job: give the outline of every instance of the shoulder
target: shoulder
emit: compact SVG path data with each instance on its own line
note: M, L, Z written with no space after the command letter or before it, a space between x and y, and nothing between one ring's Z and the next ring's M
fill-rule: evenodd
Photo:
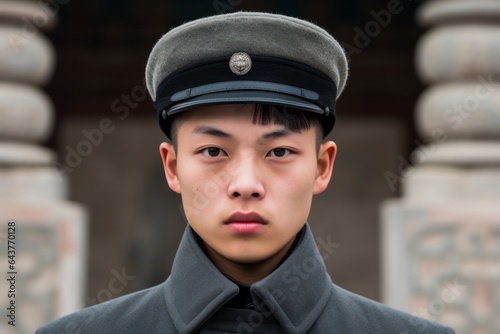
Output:
M171 321L165 306L165 298L164 285L162 284L155 287L140 291L93 306L88 307L54 321L38 329L37 334L59 334L108 333L134 333L147 332L151 333L160 332L159 328L155 329L157 327L169 328Z
M334 326L342 332L357 333L389 333L412 334L453 334L454 330L438 324L389 307L377 302L353 293L334 285L332 287L332 294L323 314L320 318L330 326Z

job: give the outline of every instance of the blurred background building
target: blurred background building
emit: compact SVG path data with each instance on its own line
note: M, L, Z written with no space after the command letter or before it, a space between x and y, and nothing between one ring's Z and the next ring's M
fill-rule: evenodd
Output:
M61 207L70 206L76 212L69 219L70 238L55 234L57 245L74 242L71 264L81 269L72 296L80 302L66 305L52 295L47 305L52 311L32 320L34 327L84 304L91 305L160 283L169 275L170 266L186 223L181 212L179 196L167 189L157 146L165 139L158 127L153 106L145 90L144 69L151 48L164 33L183 22L205 16L242 10L275 12L300 17L319 24L341 41L350 59L350 75L347 88L338 102L338 122L330 137L339 147L333 179L327 191L315 198L310 221L331 276L338 285L362 295L444 323L461 325L461 333L494 333L491 328L499 316L500 240L498 168L500 161L498 145L500 100L491 83L498 79L500 52L497 27L500 15L499 1L435 0L426 2L438 6L416 13L422 2L406 0L297 1L225 0L194 1L168 0L47 0L0 0L0 46L7 43L0 51L0 99L12 98L11 80L41 87L51 101L45 136L27 138L36 130L21 127L41 123L30 117L30 112L46 102L38 101L16 119L19 130L4 126L8 108L0 100L0 184L1 252L6 252L7 221L16 220L20 226L26 220L7 199L20 188L9 183L9 191L1 192L26 161L6 162L7 152L20 152L13 144L29 142L47 155L31 165L50 167L50 177L59 179L52 186L32 184L29 204L49 197ZM20 46L31 45L36 37L45 41L57 60L45 80L35 81L34 74L16 79L6 74L5 52L12 54L13 41L5 42L14 24L22 37L33 28L42 31ZM432 247L429 255L423 253L427 246L445 247L461 238L473 238L475 257L469 262L465 277L455 248L448 249L455 257ZM467 218L465 225L474 227L478 216L482 225L468 234L453 234L453 223ZM418 237L445 220L444 238L434 235L420 244ZM41 20L42 2L55 13L49 24ZM55 269L51 272L56 283L76 279ZM43 49L26 52L35 59L22 68L23 72L44 55ZM460 291L454 299L443 297L447 282ZM31 11L14 11L15 15L1 15L14 7L31 4ZM463 100L478 89L484 98L478 103ZM485 273L482 286L469 277L473 271ZM465 103L465 111L448 114L456 103ZM34 191L40 189L64 189L52 196ZM467 206L470 198L478 198L470 211ZM66 291L57 286L52 291L57 296ZM416 256L431 256L422 265ZM482 267L473 267L478 260L486 258ZM24 197L15 206L26 208ZM488 250L479 247L488 240ZM446 199L460 197L457 203ZM478 299L479 307L469 302ZM481 313L484 307L494 311Z

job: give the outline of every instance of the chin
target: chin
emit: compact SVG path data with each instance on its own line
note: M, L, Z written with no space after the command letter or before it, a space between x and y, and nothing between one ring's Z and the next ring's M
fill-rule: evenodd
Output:
M234 262L238 263L247 264L254 264L262 262L271 257L271 255L261 254L253 254L249 253L243 254L239 253L239 254L232 256L230 256L234 254L230 254L227 258Z

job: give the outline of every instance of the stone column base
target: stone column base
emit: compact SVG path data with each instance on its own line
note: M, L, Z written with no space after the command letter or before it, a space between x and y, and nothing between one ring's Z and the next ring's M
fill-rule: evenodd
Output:
M389 201L385 203L382 209L384 258L384 302L388 305L449 326L455 329L457 334L496 333L500 325L500 201L496 200L485 200L463 199L434 201L401 199Z
M38 327L52 320L80 309L83 305L86 276L87 215L83 207L73 203L57 201L15 201L3 200L0 204L0 268L2 275L0 282L0 307L3 311L2 321L0 321L0 333L34 333ZM7 324L12 318L6 318L4 314L15 314L15 326ZM16 305L13 313L11 305Z

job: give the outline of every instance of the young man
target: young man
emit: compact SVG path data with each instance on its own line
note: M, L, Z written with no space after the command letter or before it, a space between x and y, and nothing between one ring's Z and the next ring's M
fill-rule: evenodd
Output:
M236 13L206 18L191 22L172 30L160 39L150 55L146 71L146 81L157 111L161 128L170 140L159 146L168 185L174 191L180 193L188 224L173 265L171 276L161 285L85 309L42 328L37 333L303 333L431 333L450 334L452 330L392 309L346 291L333 284L327 273L307 221L313 196L326 188L331 177L337 148L334 142L322 140L332 130L335 119L335 101L344 88L347 75L347 62L342 48L326 31L308 22L283 16L260 13Z

